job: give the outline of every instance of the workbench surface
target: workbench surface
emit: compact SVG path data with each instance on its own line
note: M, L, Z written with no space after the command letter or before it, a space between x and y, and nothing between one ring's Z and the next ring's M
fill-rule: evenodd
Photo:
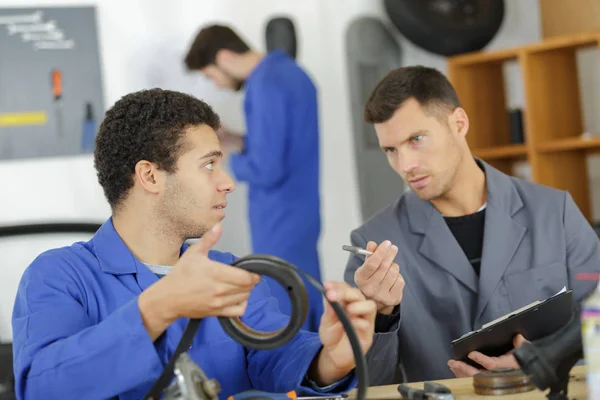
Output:
M475 394L472 386L473 378L460 378L458 379L452 379L435 381L445 385L450 389L457 400L542 400L546 399L546 394L536 389L532 391L520 394L497 396L483 396ZM569 399L587 400L587 388L585 378L585 366L575 366L571 371L571 376L568 395ZM367 398L371 400L400 399L402 398L397 390L398 384L392 385L373 387L369 388ZM412 383L408 385L417 388L423 388L423 383ZM349 393L349 399L355 399L355 391Z

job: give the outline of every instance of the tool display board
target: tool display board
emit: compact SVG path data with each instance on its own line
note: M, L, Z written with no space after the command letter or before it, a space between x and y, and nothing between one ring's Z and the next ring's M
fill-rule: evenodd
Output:
M0 8L0 160L76 155L91 152L98 122L104 114L103 94L95 7L91 6L79 7Z

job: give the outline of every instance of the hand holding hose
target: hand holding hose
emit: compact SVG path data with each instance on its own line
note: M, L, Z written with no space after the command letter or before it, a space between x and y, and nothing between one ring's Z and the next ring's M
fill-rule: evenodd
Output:
M337 315L329 303L326 303L319 330L320 338L323 344L323 348L313 364L310 373L314 381L323 386L331 384L342 378L355 367L355 359L350 342L342 324ZM373 340L375 318L377 311L377 304L371 300L367 300L360 290L352 287L342 282L329 282L324 285L326 291L327 300L340 303L348 316L357 334L363 353L367 352L371 345Z
M366 299L361 291L343 283L328 283L324 286L310 275L281 259L267 255L251 255L235 260L231 266L211 261L208 256L208 251L217 241L220 235L220 225L200 238L199 242L189 247L176 264L172 272L145 290L138 299L144 325L154 341L175 320L183 316L190 319L176 348L162 374L145 396L146 400L158 399L172 379L176 363L180 356L191 344L203 317L216 314L224 331L238 343L249 349L267 350L279 347L290 341L300 329L308 313L308 296L300 274L327 298L326 310L322 317L319 335L323 346L310 367L309 375L317 384L328 385L338 381L354 369L358 380L357 400L365 400L368 383L368 376L365 355L372 343L377 306L375 302ZM267 275L286 287L292 303L292 310L288 326L272 332L262 332L245 325L239 317L244 314L250 292L259 281L259 275ZM214 302L213 295L220 297L222 301ZM212 294L206 298L204 291Z
M139 304L145 326L154 341L171 323L180 318L202 318L210 316L231 317L238 317L244 314L251 291L260 280L259 275L225 264L210 260L207 252L216 244L221 234L221 227L218 223L213 229L204 234L202 238L187 249L175 265L172 271L142 293L139 298Z

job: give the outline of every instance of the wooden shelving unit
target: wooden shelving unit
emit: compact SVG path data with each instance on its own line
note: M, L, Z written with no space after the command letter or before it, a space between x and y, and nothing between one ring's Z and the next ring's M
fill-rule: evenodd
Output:
M577 50L591 47L600 48L600 31L564 37L557 37L516 48L492 52L477 52L448 58L448 75L457 92L463 106L469 115L470 127L467 139L474 155L483 159L506 173L512 174L515 162L526 161L531 165L532 181L569 191L584 215L591 221L591 199L586 154L600 152L600 136L582 137L583 129L581 100L577 62ZM507 62L516 62L520 69L525 101L522 111L523 115L524 143L511 143L510 125L505 92L504 67Z
M478 148L474 150L474 155L477 157L488 160L493 160L504 159L513 157L516 158L523 157L527 155L527 147L523 144L511 144L507 145L501 145L489 147Z
M543 153L548 153L565 151L582 150L591 153L596 153L600 151L600 136L596 136L588 139L586 138L574 137L543 142L537 145L538 152Z

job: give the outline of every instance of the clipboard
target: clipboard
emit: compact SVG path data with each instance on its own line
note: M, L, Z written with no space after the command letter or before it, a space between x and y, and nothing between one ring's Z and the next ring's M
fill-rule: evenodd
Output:
M484 325L478 330L470 332L451 342L452 350L455 360L460 360L477 368L482 367L466 356L472 351L478 351L490 357L497 357L507 353L513 349L513 337L520 333L529 341L538 340L555 332L568 323L573 313L572 300L572 290L564 290L541 302L535 302L505 315Z

